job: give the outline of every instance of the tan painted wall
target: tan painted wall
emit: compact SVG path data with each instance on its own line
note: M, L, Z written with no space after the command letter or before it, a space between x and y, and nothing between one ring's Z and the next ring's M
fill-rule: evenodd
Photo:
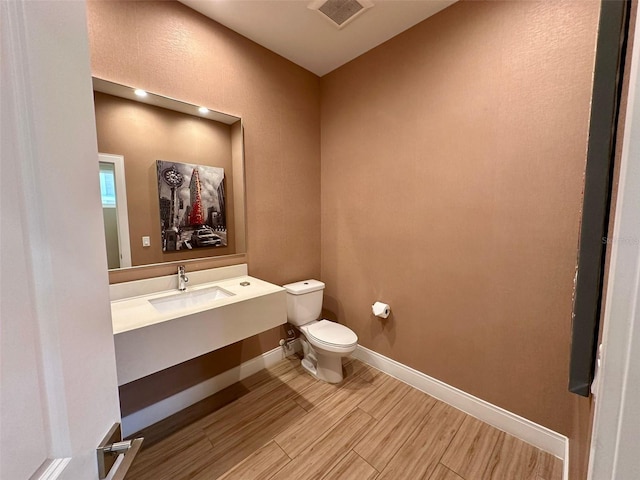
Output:
M248 246L251 273L277 283L281 283L319 274L319 160L319 80L316 76L177 2L88 1L88 17L93 74L104 79L138 87L242 117L245 129L245 153L247 190Z
M245 146L247 226L247 256L188 264L191 269L206 268L248 260L250 274L278 284L320 276L320 162L319 81L318 77L177 2L171 1L145 2L89 1L87 6L93 76L140 88L242 117L245 130ZM276 346L283 333L275 329L188 363L150 377L138 385L134 384L120 390L123 410L129 413L176 392L174 387L167 388L167 382L179 382L179 390L193 385ZM112 281L124 281L142 276L164 275L175 272L175 266L165 266L126 271L110 277Z
M567 391L573 283L575 270L586 151L595 42L599 9L598 2L464 2L458 3L321 79L322 187L322 279L326 282L325 303L327 313L355 330L362 345L488 401L562 433L571 434L576 399ZM393 314L386 322L371 315L370 305L377 299L391 304Z

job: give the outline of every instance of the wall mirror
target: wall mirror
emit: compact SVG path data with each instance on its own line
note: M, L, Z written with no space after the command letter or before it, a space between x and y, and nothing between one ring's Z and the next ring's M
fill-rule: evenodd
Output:
M93 77L93 83L100 170L100 179L109 269L116 269L236 254L246 252L243 130L241 118Z

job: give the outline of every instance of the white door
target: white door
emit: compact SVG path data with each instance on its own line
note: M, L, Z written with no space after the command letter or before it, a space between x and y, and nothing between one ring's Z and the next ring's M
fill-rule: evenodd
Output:
M640 77L639 73L640 51L640 22L636 22L634 37L630 77L630 86L626 117L618 196L617 195L614 232L611 238L612 252L604 319L603 356L595 400L595 412L589 468L589 480L623 480L640 478L640 238Z
M1 72L0 269L0 478L10 480L53 478L80 480L97 478L96 447L113 423L120 421L114 351L108 293L108 281L98 178L97 147L93 109L85 4L78 1L66 2L4 1L0 3L1 22Z

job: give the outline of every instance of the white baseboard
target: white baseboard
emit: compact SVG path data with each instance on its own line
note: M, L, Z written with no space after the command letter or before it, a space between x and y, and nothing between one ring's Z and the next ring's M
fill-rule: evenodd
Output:
M123 438L142 429L160 421L186 408L263 369L273 366L284 358L282 348L278 347L233 368L163 400L122 418ZM299 349L299 343L296 339L292 351Z
M458 389L364 347L358 345L353 357L384 372L472 416L563 460L565 469L564 479L568 478L568 438L558 433Z
M562 457L563 463L563 480L569 480L569 460L570 456L569 449L569 439L565 437L565 445L564 456Z

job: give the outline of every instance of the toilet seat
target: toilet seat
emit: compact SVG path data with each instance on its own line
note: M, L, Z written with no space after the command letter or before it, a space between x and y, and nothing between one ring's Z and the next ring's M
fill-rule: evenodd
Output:
M358 337L352 330L345 326L325 319L309 323L301 328L307 337L308 341L313 345L319 348L334 352L353 351L357 345Z

